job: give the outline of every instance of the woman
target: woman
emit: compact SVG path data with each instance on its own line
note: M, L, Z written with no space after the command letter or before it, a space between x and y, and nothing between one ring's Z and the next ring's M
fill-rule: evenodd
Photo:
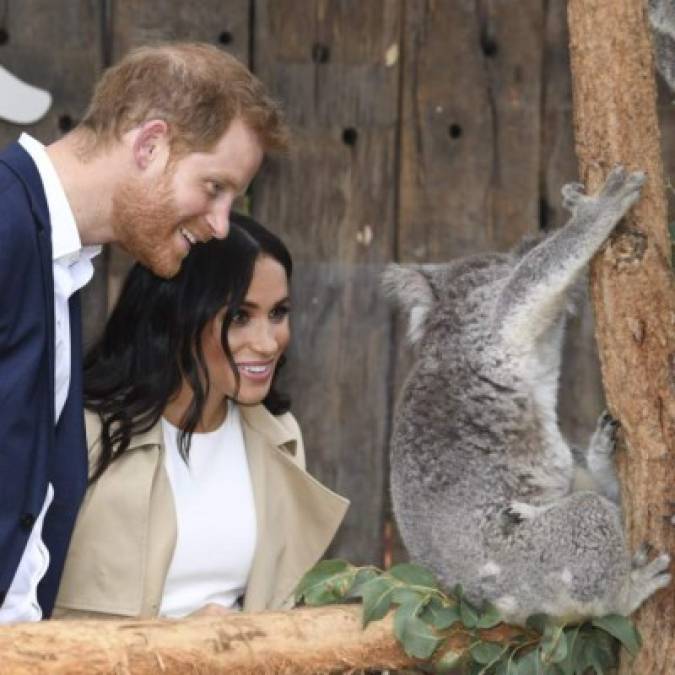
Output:
M91 482L75 527L56 604L55 616L95 615L180 617L209 608L243 608L251 611L288 607L299 578L323 555L345 513L348 503L307 475L300 432L286 399L277 392L274 382L289 340L289 284L292 268L290 255L280 240L252 219L233 213L229 237L194 247L176 278L162 280L138 265L132 269L102 337L85 359L85 399Z

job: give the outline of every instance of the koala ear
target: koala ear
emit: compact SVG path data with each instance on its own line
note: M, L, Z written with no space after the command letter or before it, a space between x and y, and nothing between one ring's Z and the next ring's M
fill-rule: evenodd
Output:
M423 331L423 324L431 308L436 301L436 297L429 278L425 273L425 265L407 265L389 264L382 277L382 285L387 295L394 298L399 306L408 314L409 323L408 332L408 339L414 344L421 338Z

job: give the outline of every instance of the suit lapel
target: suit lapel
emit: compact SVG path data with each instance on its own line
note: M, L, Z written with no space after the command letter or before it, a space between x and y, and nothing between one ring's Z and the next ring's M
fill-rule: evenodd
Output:
M41 179L35 164L30 156L19 143L13 143L6 148L0 156L0 162L4 163L20 181L24 187L29 198L31 209L36 225L37 241L41 264L43 293L47 318L47 346L49 369L49 391L50 399L54 401L54 367L55 349L53 260L51 234L51 226L48 207ZM54 428L54 411L53 407L49 414L51 427Z
M256 550L243 606L246 611L259 611L284 606L304 572L319 560L330 543L348 507L348 501L329 490L298 467L287 450L293 436L278 421L261 406L247 409L242 406L243 427L256 508L258 528Z

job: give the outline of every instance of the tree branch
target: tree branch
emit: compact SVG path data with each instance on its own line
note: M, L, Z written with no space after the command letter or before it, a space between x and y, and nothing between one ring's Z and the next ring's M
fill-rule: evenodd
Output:
M593 192L613 165L620 162L630 169L645 169L649 177L642 198L591 265L591 287L604 386L610 412L622 422L624 451L618 455L627 530L633 547L646 540L661 550L673 550L673 528L665 519L675 483L675 292L670 257L670 243L666 223L666 204L657 115L653 60L644 0L568 0L576 150L582 179ZM669 674L675 661L675 590L672 586L650 600L638 616L638 624L645 644L631 672ZM623 664L621 672L628 673L628 664Z

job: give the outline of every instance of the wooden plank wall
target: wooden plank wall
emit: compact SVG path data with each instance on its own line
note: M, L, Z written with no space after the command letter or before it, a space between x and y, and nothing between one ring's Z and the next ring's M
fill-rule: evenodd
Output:
M195 4L175 0L0 0L0 63L24 79L53 92L54 106L44 121L25 129L47 143L77 122L100 70L134 46L158 39L196 39L220 45L247 63L282 101L296 137L289 157L267 162L253 186L250 201L253 214L285 238L295 257L293 340L284 381L304 430L310 468L320 479L352 500L350 515L330 553L359 562L381 562L387 518L387 444L397 391L410 363L410 354L399 338L404 328L379 291L378 279L387 261L440 261L492 248L505 249L525 233L558 226L564 219L558 196L562 183L577 178L572 143L571 99L564 0L519 0L516 12L513 0L206 0ZM571 324L564 369L561 413L564 429L575 442L584 442L603 404L591 334L593 318L586 306ZM86 290L86 338L95 336L129 266L128 258L113 248L99 258L97 280ZM664 148L673 149L673 112L663 91ZM22 129L0 121L0 144L14 139ZM674 175L675 152L666 152L667 175Z

